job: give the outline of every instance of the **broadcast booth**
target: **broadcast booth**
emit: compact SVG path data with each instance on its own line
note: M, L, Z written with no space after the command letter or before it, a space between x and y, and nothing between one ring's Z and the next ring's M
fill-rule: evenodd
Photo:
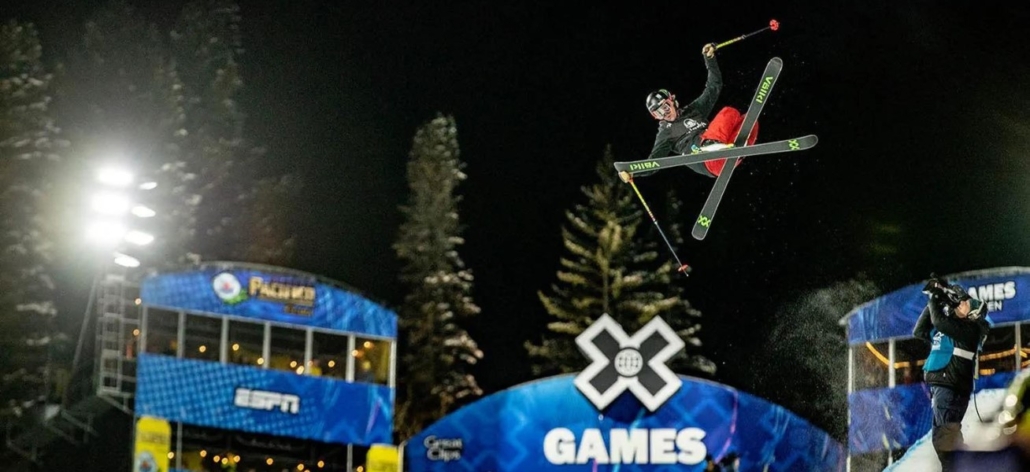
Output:
M114 406L132 415L135 441L133 470L212 471L359 471L371 446L391 443L394 397L397 319L394 313L338 283L310 274L281 268L238 263L207 263L182 271L149 275L136 286L123 278L107 277L98 285L94 305L95 337L87 336L94 346L95 362L83 364L77 404Z
M850 471L880 471L898 461L911 449L933 446L926 439L932 422L929 387L923 382L923 364L929 352L929 344L912 336L914 326L927 301L927 296L921 292L926 282L920 282L885 295L861 305L841 320L847 326L849 423L848 459ZM990 320L994 323L979 358L979 376L975 385L976 404L970 406L967 416L981 414L985 421L988 415L997 411L997 399L1019 370L1030 365L1030 268L1008 267L955 274L944 277L951 283L957 284L988 304Z

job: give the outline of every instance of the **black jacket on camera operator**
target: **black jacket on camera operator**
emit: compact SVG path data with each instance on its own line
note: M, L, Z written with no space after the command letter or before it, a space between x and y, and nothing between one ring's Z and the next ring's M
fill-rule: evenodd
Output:
M931 385L938 385L951 388L958 393L967 395L972 392L974 378L975 356L983 339L989 329L989 325L985 319L986 307L982 301L972 298L959 286L943 286L938 285L934 288L929 288L930 299L918 320L913 332L915 337L929 341L933 347L924 367L924 380Z
M932 441L944 472L952 470L953 450L962 443L961 422L965 414L974 385L978 351L990 328L986 319L987 307L982 301L971 297L958 285L949 286L933 278L923 291L931 297L914 327L913 336L931 342L931 351L924 365L924 380L930 385L933 415L932 430Z

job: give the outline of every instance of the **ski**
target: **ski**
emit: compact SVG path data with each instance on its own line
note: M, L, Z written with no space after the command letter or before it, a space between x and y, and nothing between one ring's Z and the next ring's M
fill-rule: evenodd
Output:
M782 69L782 59L775 57L768 62L760 83L746 113L740 130L733 145L738 148L745 146L755 124L765 105ZM719 205L734 171L739 157L728 158L710 193L692 230L692 236L698 240L703 240L706 236Z
M620 173L624 172L631 175L714 160L767 155L808 149L814 147L818 141L816 134L791 139L738 147L733 146L723 149L667 157L647 160L618 162L614 163L615 169Z

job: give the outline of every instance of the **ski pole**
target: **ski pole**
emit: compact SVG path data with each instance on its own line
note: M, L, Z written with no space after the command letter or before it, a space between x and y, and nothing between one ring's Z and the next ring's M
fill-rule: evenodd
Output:
M716 49L718 49L749 37L764 31L767 30L777 31L779 27L778 21L774 19L771 19L768 26L748 34L743 35L716 45Z
M683 272L685 276L689 276L691 269L687 264L682 263L673 247L661 228L642 195L635 184L631 175L627 172L619 172L619 177L625 182L630 184L651 219L652 220L673 256L679 266L677 270L679 272Z

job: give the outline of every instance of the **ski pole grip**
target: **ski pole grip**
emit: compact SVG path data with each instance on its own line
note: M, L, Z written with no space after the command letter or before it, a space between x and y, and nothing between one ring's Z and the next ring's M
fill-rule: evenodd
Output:
M716 45L716 50L734 43L742 39L746 38L746 34L745 36L741 36L724 42Z

